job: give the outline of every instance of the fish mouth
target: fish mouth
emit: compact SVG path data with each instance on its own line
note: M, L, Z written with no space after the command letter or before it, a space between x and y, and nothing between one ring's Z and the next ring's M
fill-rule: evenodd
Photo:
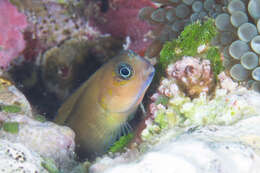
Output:
M150 62L146 60L148 64L147 63L148 67L143 75L146 76L147 76L145 80L146 80L141 87L141 88L138 94L137 95L137 100L139 100L141 96L142 98L143 96L151 83L155 74L155 69L151 63L150 65Z
M147 78L147 82L146 82L148 86L149 86L152 81L153 78L155 74L155 68L154 67L147 59L143 58L141 58L145 61L146 65L146 70L144 75L145 75L149 76Z
M147 81L145 82L148 87L152 81L153 78L155 74L155 68L151 65L148 70L147 72L149 73L148 78L147 76Z

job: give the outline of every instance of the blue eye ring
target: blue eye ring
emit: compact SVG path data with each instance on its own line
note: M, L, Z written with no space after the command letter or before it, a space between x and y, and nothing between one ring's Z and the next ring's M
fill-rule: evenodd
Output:
M117 73L121 79L127 80L130 79L133 74L133 70L131 66L132 65L130 65L126 63L120 63L117 67Z

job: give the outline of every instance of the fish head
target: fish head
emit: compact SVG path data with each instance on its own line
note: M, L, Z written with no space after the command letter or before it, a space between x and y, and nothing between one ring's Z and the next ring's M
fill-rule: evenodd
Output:
M129 112L134 111L142 100L144 95L152 80L155 72L155 70L152 64L132 51L128 50L123 52L115 58L111 59L108 63L103 66L102 71L102 77L101 82L102 80L101 89L99 95L99 104L106 110L112 112Z

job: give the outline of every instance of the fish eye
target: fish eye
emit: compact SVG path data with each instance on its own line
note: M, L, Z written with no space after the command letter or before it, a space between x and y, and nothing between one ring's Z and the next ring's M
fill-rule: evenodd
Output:
M125 80L129 79L132 75L133 74L133 70L131 66L132 65L130 65L126 63L120 63L117 68L117 72L120 78L121 78Z

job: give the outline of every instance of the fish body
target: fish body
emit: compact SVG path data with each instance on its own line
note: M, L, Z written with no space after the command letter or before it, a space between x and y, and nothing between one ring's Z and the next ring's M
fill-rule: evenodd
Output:
M113 58L101 67L78 89L68 98L58 111L58 115L55 121L60 124L66 124L74 130L76 134L76 142L79 147L77 148L79 156L84 157L93 157L105 153L110 145L112 144L130 115L133 114L142 100L145 93L151 82L154 75L154 68L148 61L131 51L125 51Z

